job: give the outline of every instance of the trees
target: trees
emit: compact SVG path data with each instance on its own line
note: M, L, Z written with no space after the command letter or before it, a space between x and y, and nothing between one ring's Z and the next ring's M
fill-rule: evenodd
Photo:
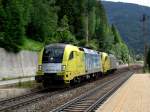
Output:
M44 42L48 39L46 38L51 38L52 35L55 31L57 27L57 10L54 4L55 4L54 0L33 0L32 4L33 6L31 12L31 16L29 24L28 23L26 31L27 37L28 37L37 41Z
M29 38L31 40L37 41L43 44L43 45L57 42L74 44L79 46L88 47L97 50L114 54L120 59L127 62L128 53L128 49L127 47L121 38L119 32L115 26L110 27L108 23L107 17L103 6L101 2L102 1L90 0L34 0L0 0L0 46L12 51L18 51L20 47L24 44L23 39Z
M122 39L120 34L119 33L119 32L115 26L116 25L112 25L111 29L114 36L113 51L116 51L114 53L117 57L117 58L121 60L125 63L128 63L129 61L129 54L130 56L129 50L127 46Z
M57 29L57 30L54 34L52 39L49 41L52 41L47 43L55 42L56 44L56 42L61 43L76 44L76 39L74 35L69 31L68 19L66 15L61 19L60 25Z
M112 28L112 32L114 36L114 44L118 43L122 43L123 42L119 33L116 27L114 26L116 25L112 25L111 30Z
M2 14L0 18L2 23L0 34L1 38L0 40L2 44L0 44L2 48L3 47L7 49L7 50L16 52L20 49L17 46L22 44L22 40L24 35L24 30L25 32L24 26L22 12L20 5L18 0L2 0L0 5L0 9Z
M58 12L58 18L59 16L58 20L60 21L63 17L65 15L66 15L68 19L69 29L74 36L75 34L76 39L79 40L83 40L81 39L85 38L86 33L88 28L87 25L88 25L87 12L88 12L87 9L88 5L87 7L88 0L82 0L78 1L74 0L56 0L56 5L61 8L60 9Z

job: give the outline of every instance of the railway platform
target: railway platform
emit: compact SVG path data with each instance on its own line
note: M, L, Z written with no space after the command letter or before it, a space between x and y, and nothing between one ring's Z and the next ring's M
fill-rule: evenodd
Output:
M150 112L150 74L134 74L131 78L120 87L115 93L96 110L96 112Z

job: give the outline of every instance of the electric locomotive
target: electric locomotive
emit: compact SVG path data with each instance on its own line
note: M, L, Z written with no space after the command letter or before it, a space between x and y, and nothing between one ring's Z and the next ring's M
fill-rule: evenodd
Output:
M38 69L36 77L35 75L35 80L38 82L42 82L44 86L57 85L67 85L79 83L84 80L85 80L98 77L100 75L103 73L107 73L111 68L111 59L110 59L108 54L107 53L103 53L93 50L85 48L79 47L73 45L67 44L51 44L43 48L43 49L40 53L38 63Z

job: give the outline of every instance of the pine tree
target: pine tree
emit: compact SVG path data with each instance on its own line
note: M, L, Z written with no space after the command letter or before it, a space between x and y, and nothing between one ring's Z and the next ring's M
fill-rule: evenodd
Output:
M23 20L21 8L19 4L19 1L17 0L2 0L1 5L2 5L1 9L3 8L4 12L3 10L3 15L2 19L3 23L3 47L10 51L18 52L17 51L19 50L18 45L22 45L22 41L24 34L25 28L24 30L24 25L22 20Z
M51 40L50 41L54 42L65 43L72 44L76 44L76 40L74 36L69 30L68 19L66 15L61 19L60 26L55 33L53 37L55 37Z
M6 25L5 21L6 23L5 17L6 19L6 14L2 5L2 3L0 0L0 46L3 47L5 46L4 42L5 44L5 23Z
M28 23L27 32L27 36L32 39L42 42L45 42L48 38L52 38L51 37L55 31L57 27L57 10L55 6L55 2L52 0L47 1L45 0L33 0L33 7L31 13L31 20L29 24Z
M121 38L119 32L113 24L111 28L109 25L104 7L100 1L92 0L27 0L29 1L23 0L0 0L0 46L12 51L18 51L23 42L23 38L29 38L33 40L38 41L44 44L48 44L56 42L76 44L77 45L85 47L86 46L93 48L91 49L102 50L100 51L116 54L119 59L126 61L128 56L128 48Z
M112 30L114 37L114 41L115 45L117 43L122 43L122 40L120 35L118 31L115 26L116 25L112 25Z

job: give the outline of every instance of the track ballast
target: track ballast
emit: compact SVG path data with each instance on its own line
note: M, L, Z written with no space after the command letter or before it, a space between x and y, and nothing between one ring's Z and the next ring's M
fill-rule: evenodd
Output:
M98 106L112 94L117 89L127 80L128 80L130 76L133 76L131 75L135 72L127 72L123 73L124 75L119 76L102 84L103 85L100 85L88 92L72 100L57 108L49 112L90 112L95 110L97 106Z

